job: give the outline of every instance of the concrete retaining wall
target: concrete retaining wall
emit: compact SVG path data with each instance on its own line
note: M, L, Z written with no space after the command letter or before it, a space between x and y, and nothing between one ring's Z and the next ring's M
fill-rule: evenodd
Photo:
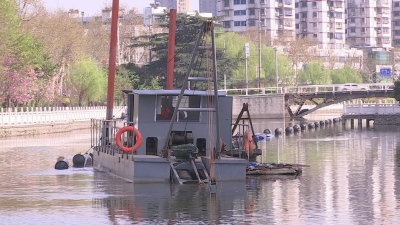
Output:
M249 104L249 111L252 118L273 119L278 118L280 119L285 117L285 107L284 94L270 94L266 95L238 96L233 96L233 106L232 117L235 118L238 116L241 110L244 102Z
M400 125L400 114L395 115L391 114L393 115L388 114L390 115L379 115L375 117L374 121L374 125Z

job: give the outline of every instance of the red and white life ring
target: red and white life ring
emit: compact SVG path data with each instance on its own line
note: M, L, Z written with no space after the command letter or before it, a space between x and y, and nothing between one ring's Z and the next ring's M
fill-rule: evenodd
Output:
M142 136L140 132L135 128L131 126L126 126L118 130L118 131L116 135L116 143L117 147L121 149L124 152L135 152L141 146L142 142ZM121 137L124 132L128 132L127 131L133 132L136 137L136 141L135 145L131 147L127 147L121 144Z
M254 147L253 142L252 133L248 131L245 131L244 136L244 145L246 152L249 156L252 156L253 154L253 149Z

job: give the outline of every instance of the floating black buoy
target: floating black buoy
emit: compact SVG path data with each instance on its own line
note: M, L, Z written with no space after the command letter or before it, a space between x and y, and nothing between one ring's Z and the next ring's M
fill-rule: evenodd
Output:
M332 119L328 119L330 125L331 123L332 125Z
M329 121L327 120L325 120L325 124L328 125L329 123Z
M76 154L73 158L73 166L76 167L81 168L85 166L91 166L92 164L92 158L89 154L85 153L87 154Z
M296 125L293 126L293 129L295 132L300 131L301 127L300 129L300 126L296 124Z
M325 122L323 121L321 121L319 122L321 127L325 125Z
M285 130L285 131L287 134L291 134L293 132L293 128L291 127L287 127Z
M318 128L319 126L319 122L314 122L315 128Z
M306 130L307 125L305 124L301 124L300 126L301 130Z
M333 121L335 123L339 122L339 118L334 118Z
M262 132L265 134L271 134L271 130L270 129L266 129Z
M309 123L308 126L309 129L313 129L315 125L313 124L315 123Z
M282 129L280 128L276 128L275 131L276 136L277 135L282 134Z
M60 158L59 156L55 165L55 169L60 170L68 169L69 168L69 164L67 159L64 157L60 156Z

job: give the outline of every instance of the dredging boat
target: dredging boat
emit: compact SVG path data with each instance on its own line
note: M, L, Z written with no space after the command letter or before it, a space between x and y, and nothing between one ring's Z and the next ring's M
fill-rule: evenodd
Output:
M93 167L115 175L133 182L175 182L181 184L194 182L201 184L207 183L214 184L218 181L246 180L246 173L247 159L230 156L223 153L232 149L232 97L227 96L226 92L218 91L217 82L215 37L214 30L214 25L212 21L206 21L201 28L181 90L122 90L128 99L126 119L114 119L110 116L108 103L107 119L103 120L93 119L91 124L93 157ZM198 51L210 51L205 54L210 56L212 68L202 76L192 77L190 73ZM187 90L188 81L193 82L207 82L209 89L204 91L196 90ZM246 143L245 137L239 137L239 142ZM208 35L204 42L203 37Z

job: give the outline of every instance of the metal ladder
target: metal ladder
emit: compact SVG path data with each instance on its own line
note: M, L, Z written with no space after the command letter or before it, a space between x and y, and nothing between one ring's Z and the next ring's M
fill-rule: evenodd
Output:
M216 54L215 37L214 26L213 21L207 19L203 24L197 39L194 50L193 50L190 63L177 101L172 118L176 118L178 111L185 111L208 112L215 112L216 122L216 151L218 154L221 150L221 147L219 143L220 137L219 117L218 94L217 73ZM210 95L214 95L213 102L213 108L181 108L179 107L185 91L187 87L188 81L206 81L214 83L214 91L210 91ZM207 77L190 77L190 73L192 69L198 50L206 50L208 49L212 49L213 72L213 76L209 78ZM172 119L169 126L165 140L163 148L164 152L166 152L168 148L168 145L172 128L175 122L174 119ZM211 38L212 46L200 46L200 43L204 34L209 32L211 33Z

